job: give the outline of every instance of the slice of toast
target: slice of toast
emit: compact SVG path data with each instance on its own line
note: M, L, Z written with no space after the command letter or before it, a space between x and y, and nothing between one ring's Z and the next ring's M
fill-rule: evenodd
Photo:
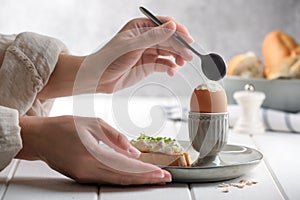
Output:
M170 155L168 154L152 152L142 152L138 160L160 166L191 166L191 163L189 155L187 152L178 153Z
M142 152L138 160L160 166L191 166L191 161L188 153L184 151L181 145L174 139L167 137L154 137L148 136L142 133L137 139L131 140L131 144L136 148Z

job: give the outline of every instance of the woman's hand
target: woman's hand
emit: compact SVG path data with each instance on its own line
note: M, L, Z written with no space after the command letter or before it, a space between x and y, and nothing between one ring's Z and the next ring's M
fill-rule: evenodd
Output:
M177 65L183 66L186 60L191 60L192 58L189 51L175 40L172 36L176 31L179 34L190 44L193 40L184 26L167 17L160 17L164 24L160 26L156 26L152 21L146 18L133 19L124 26L106 45L96 52L86 57L81 57L62 54L59 59L54 71L50 78L48 83L42 91L38 94L38 98L43 99L86 93L111 93L130 86L136 83L150 74L156 72L166 72L172 77L177 71ZM175 62L170 58L175 57Z
M155 166L136 160L140 153L130 143L126 137L111 127L101 119L80 117L64 116L60 117L47 118L39 117L21 117L20 122L23 147L17 156L17 158L29 160L43 160L53 169L81 183L105 183L126 185L133 184L146 184L163 183L171 181L171 175L167 172ZM99 145L99 141L104 143L111 147L115 151L110 151L103 147L103 145Z
M169 76L174 76L177 71L177 65L183 66L186 60L191 60L192 58L188 50L172 37L175 31L179 34L189 43L193 41L186 28L180 24L167 17L160 17L161 20L165 22L163 25L157 27L151 20L143 18L133 20L126 24L116 36L106 45L92 56L86 58L86 62L91 66L96 66L100 62L100 58L106 57L112 63L108 63L103 72L101 72L101 78L96 91L99 92L111 93L130 86L136 83L150 74L156 72L167 72ZM171 60L170 56L175 57L175 63ZM107 56L109 51L111 55Z

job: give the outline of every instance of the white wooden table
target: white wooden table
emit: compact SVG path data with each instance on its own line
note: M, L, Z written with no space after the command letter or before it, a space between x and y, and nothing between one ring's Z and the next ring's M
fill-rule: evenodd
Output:
M300 135L289 133L278 133L268 132L263 135L255 135L252 137L248 135L242 135L229 132L229 143L244 145L258 149L264 154L264 158L260 165L246 175L235 180L225 181L230 183L237 182L242 179L255 180L258 184L246 187L242 189L229 187L229 193L224 193L218 188L219 182L215 183L195 183L191 184L181 183L172 183L162 186L116 186L80 185L56 172L52 170L45 164L41 162L33 162L14 160L5 170L0 173L0 194L1 200L11 200L20 199L24 200L51 199L72 200L76 199L89 200L141 199L145 200L150 199L179 200L225 199L262 199L266 200L287 199L300 199L299 178L300 180L300 160L297 155L300 151ZM72 104L70 99L64 99L57 102L53 110L52 115L68 114L72 114ZM174 130L174 124L166 124L165 131L170 132ZM108 109L99 116L109 120L107 116ZM60 105L65 105L62 111Z

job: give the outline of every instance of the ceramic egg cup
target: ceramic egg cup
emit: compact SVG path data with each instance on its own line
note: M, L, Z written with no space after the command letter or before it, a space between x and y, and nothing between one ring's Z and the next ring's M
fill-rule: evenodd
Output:
M189 137L193 147L199 154L198 158L191 166L201 166L210 163L211 165L213 161L218 162L217 154L218 154L226 144L227 142L229 126L228 121L228 112L220 113L207 113L193 112L189 112L188 122L189 132Z

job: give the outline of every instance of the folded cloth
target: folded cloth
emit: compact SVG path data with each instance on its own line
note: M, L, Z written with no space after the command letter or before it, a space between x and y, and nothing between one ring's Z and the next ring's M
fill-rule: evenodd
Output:
M263 108L261 108L259 112L261 119L262 120L266 130L269 131L300 133L300 113L290 113L282 111L275 110ZM181 108L175 105L161 105L162 108L165 114L165 117L169 120L176 122L178 121L187 122L189 110L185 107ZM240 115L240 107L237 105L228 105L229 119L229 126L233 128Z

